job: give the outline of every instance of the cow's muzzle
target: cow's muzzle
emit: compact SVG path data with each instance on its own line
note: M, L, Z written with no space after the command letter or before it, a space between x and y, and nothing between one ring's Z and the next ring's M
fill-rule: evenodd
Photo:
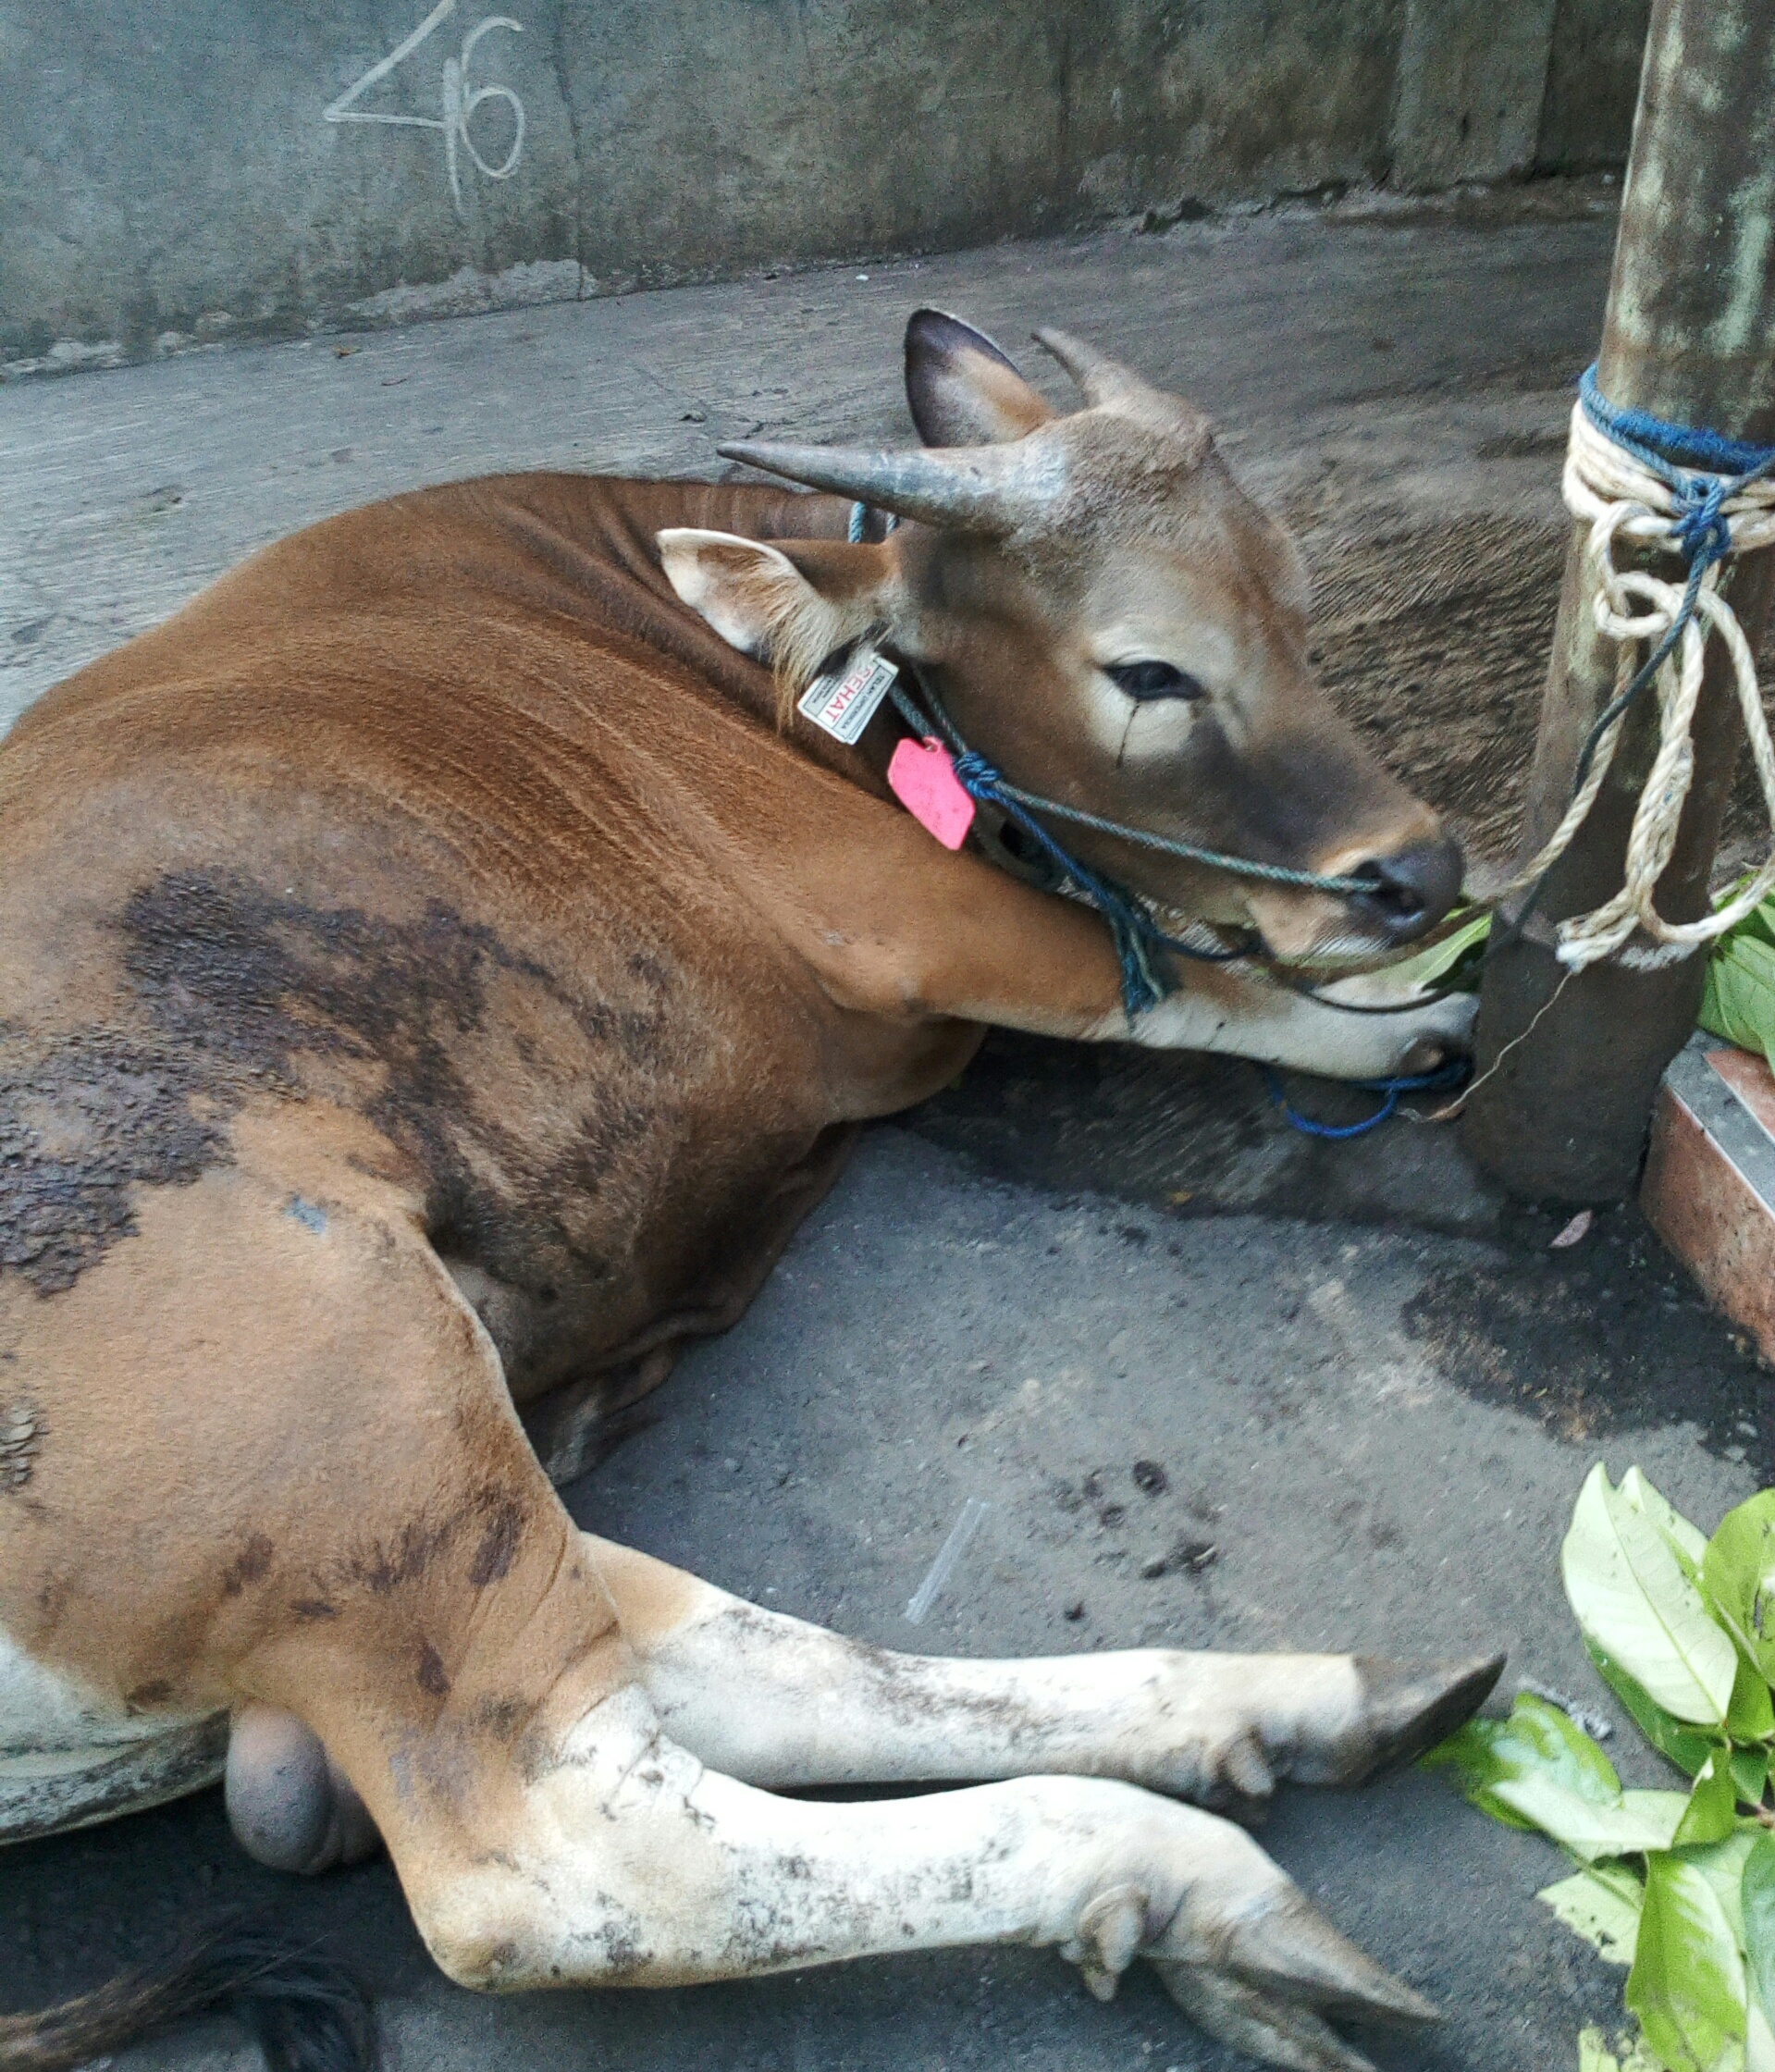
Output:
M1349 874L1370 882L1373 889L1348 895L1350 907L1375 926L1391 941L1407 944L1425 932L1445 916L1460 894L1464 875L1464 858L1459 843L1445 835L1436 841L1417 844L1389 856L1369 858Z

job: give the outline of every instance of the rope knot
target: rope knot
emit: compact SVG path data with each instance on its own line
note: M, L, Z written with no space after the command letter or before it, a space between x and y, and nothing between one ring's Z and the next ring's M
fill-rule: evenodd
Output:
M1002 773L982 755L976 750L965 749L955 758L955 774L965 789L974 796L995 791L1003 783Z
M1676 512L1674 536L1690 564L1706 566L1727 557L1733 549L1732 525L1722 508L1732 484L1723 477L1685 474L1672 491Z
M1581 379L1562 483L1566 506L1590 529L1585 551L1595 625L1619 648L1615 690L1584 746L1572 804L1546 846L1507 892L1539 879L1569 845L1602 786L1632 708L1648 687L1657 689L1660 740L1629 832L1622 891L1596 909L1559 923L1558 956L1573 971L1611 955L1640 969L1674 962L1737 923L1775 884L1775 855L1724 905L1694 923L1671 924L1658 914L1653 895L1671 856L1693 775L1692 721L1703 682L1707 641L1717 635L1731 657L1738 698L1772 824L1775 828L1775 755L1748 642L1720 584L1720 565L1731 556L1775 545L1775 450L1613 405L1600 392L1594 364ZM1670 582L1641 567L1616 567L1617 539L1681 555L1688 564L1686 582ZM1650 946L1629 946L1636 931L1651 938Z

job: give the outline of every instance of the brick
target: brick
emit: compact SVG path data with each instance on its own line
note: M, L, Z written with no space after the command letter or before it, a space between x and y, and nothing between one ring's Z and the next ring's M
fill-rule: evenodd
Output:
M1641 1204L1653 1228L1694 1276L1715 1304L1753 1337L1764 1357L1775 1363L1775 1083L1764 1060L1698 1037L1675 1060L1657 1098Z

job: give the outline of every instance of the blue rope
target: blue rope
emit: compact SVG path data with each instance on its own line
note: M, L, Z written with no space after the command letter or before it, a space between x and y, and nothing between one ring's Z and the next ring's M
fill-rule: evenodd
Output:
M854 501L850 507L847 524L847 540L852 545L862 544L866 539L869 507L862 501ZM896 514L890 512L884 516L884 536L896 530L899 521Z
M938 701L920 684L935 722L953 745L955 776L974 801L998 808L1035 843L1057 878L1074 887L1103 916L1109 928L1120 965L1124 1012L1130 1024L1176 989L1174 980L1152 958L1157 947L1197 961L1228 963L1250 955L1246 948L1202 948L1161 929L1139 897L1113 880L1091 870L1054 839L1021 801L1023 796L983 755L967 748ZM917 736L929 736L931 722L896 680L889 691L897 710Z
M1387 1121L1397 1110L1400 1097L1407 1092L1454 1088L1463 1082L1472 1071L1471 1062L1461 1058L1427 1073L1349 1082L1363 1090L1383 1094L1382 1105L1373 1115L1353 1124L1338 1126L1320 1122L1299 1114L1288 1102L1278 1071L1265 1063L1262 1067L1272 1099L1287 1122L1300 1134L1326 1141L1343 1141L1364 1135Z
M1693 574L1723 559L1732 550L1731 525L1720 506L1750 484L1775 470L1775 447L1756 445L1699 427L1671 424L1646 412L1614 405L1601 393L1595 363L1580 377L1580 400L1586 417L1598 431L1640 461L1670 487L1678 508L1677 537ZM1690 595L1677 630L1694 611Z
M1641 410L1612 404L1600 393L1597 364L1594 363L1580 378L1580 395L1587 415L1597 428L1663 476L1669 470L1689 468L1744 480L1757 478L1775 463L1775 446L1760 446L1704 428L1677 425Z
M1243 949L1203 949L1163 931L1139 899L1116 882L1093 871L1058 844L1005 785L1000 772L979 752L964 749L954 761L955 779L976 802L995 806L1038 845L1053 868L1072 884L1103 917L1110 929L1121 967L1123 1005L1129 1022L1162 1000L1175 987L1168 975L1154 967L1151 953L1155 946L1202 962L1231 962L1247 954Z

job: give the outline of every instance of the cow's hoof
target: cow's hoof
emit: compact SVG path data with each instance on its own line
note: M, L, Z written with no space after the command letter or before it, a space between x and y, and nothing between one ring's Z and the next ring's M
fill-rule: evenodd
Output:
M1333 2030L1328 2018L1392 2027L1425 2025L1440 2018L1434 2004L1374 1962L1294 1890L1280 1904L1252 1910L1226 1935L1212 1960L1178 1963L1155 1955L1154 1967L1176 2003L1212 2036L1266 2064L1300 2072L1373 2072L1371 2062Z
M1351 1767L1344 1772L1343 1781L1353 1784L1402 1767L1438 1744L1473 1714L1494 1688L1505 1665L1506 1656L1498 1654L1457 1663L1421 1667L1374 1658L1354 1659L1364 1694Z

